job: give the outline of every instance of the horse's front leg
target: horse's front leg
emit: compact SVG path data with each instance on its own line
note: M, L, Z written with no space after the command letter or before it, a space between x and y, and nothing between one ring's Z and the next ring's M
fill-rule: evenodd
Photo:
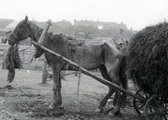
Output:
M61 83L60 75L61 69L61 64L54 64L56 65L52 65L53 75L53 101L49 107L50 108L52 108L50 109L56 108L62 105L62 101L61 90L61 86L62 88Z

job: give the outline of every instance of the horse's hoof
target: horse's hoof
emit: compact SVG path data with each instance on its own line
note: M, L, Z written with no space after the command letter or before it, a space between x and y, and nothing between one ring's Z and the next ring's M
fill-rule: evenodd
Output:
M120 111L117 111L113 114L118 117L122 117L122 115Z
M98 108L95 110L95 113L102 113L104 111L102 109Z
M12 89L13 89L15 88L10 85L7 85L3 88L11 90Z
M111 110L110 112L108 112L109 117L110 116L114 116L114 114Z
M61 111L59 110L64 110L64 107L63 106L59 106L52 103L52 104L49 105L49 109L53 109L57 110Z
M56 104L55 106L53 103L49 105L49 109L55 109L56 108Z
M7 85L4 87L8 88L13 87L11 85Z
M56 109L60 111L65 109L64 108L63 106L62 106L58 106Z

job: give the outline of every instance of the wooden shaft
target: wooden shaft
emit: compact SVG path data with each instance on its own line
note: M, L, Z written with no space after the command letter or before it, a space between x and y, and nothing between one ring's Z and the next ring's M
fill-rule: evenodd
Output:
M46 34L51 24L51 20L48 20L45 28L44 28L42 33L39 39L39 42L38 43L42 44L45 38L45 34Z
M144 101L146 101L146 99L129 91L124 89L124 88L121 87L113 83L108 81L105 79L101 78L97 76L96 76L89 71L82 67L80 68L82 72L83 73L95 79L105 85L113 87L115 90L119 90L120 92L125 93L137 99ZM32 40L32 44L33 44L38 47L52 54L53 55L54 55L59 58L63 60L76 68L79 69L80 66L77 64L68 59L63 56L62 56L59 54L53 51L52 51L49 49L33 41Z

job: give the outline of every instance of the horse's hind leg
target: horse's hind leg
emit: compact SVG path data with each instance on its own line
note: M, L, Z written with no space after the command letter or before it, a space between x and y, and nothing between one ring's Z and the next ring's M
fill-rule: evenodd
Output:
M125 89L127 90L127 86L128 88L127 83L126 68L126 58L123 58L121 62L121 64L119 70L119 79L122 85L121 86ZM117 116L121 116L120 110L121 106L125 106L127 101L127 95L124 93L122 93L118 91L119 92L116 92L118 96L115 98L117 98L116 101L116 108L115 115Z
M120 109L122 105L121 102L122 104L122 97L121 92L117 91L116 93L116 97L115 95L116 99L115 97L116 101L115 108L114 115L120 117L121 117L121 114Z
M106 105L107 101L111 96L114 92L114 91L109 85L109 90L107 94L101 101L98 108L97 107L96 112L103 112L103 107ZM103 65L99 67L99 69L103 77L104 78L110 81L111 81L111 80L108 74L107 75L107 71L104 65Z
M119 75L119 63L118 65L116 61L116 64L111 66L112 67L109 67L110 65L111 64L106 64L106 66L109 66L107 68L110 68L106 70L108 71L107 72L113 83L114 83L119 86L121 86L121 83ZM122 99L121 96L121 92L117 91L113 89L112 90L113 92L114 90L116 94L114 99L116 99L115 113L113 113L117 116L121 116L120 109L122 101L120 100Z

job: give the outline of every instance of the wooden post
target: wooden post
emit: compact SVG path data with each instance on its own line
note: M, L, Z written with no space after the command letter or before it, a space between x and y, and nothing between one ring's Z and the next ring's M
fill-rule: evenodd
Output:
M51 24L51 20L48 20L45 28L44 28L42 33L39 39L38 43L41 44L44 42L46 33L47 33L49 28ZM44 61L43 71L42 80L42 84L46 84L47 82L48 72L46 66L47 68L47 63L48 62Z
M5 47L6 47L4 43L3 48L3 58L2 65L2 69L5 69L6 67L6 60L5 62L7 51Z
M48 74L47 67L47 63L48 62L44 61L43 69L42 80L42 84L46 84L47 82Z
M3 54L2 65L2 69L5 69L5 57L6 53L4 47L3 48Z
M48 31L51 24L51 20L49 20L45 23L47 23L45 28L44 28L42 33L39 39L39 42L38 43L42 44L44 42L45 36L47 32Z

